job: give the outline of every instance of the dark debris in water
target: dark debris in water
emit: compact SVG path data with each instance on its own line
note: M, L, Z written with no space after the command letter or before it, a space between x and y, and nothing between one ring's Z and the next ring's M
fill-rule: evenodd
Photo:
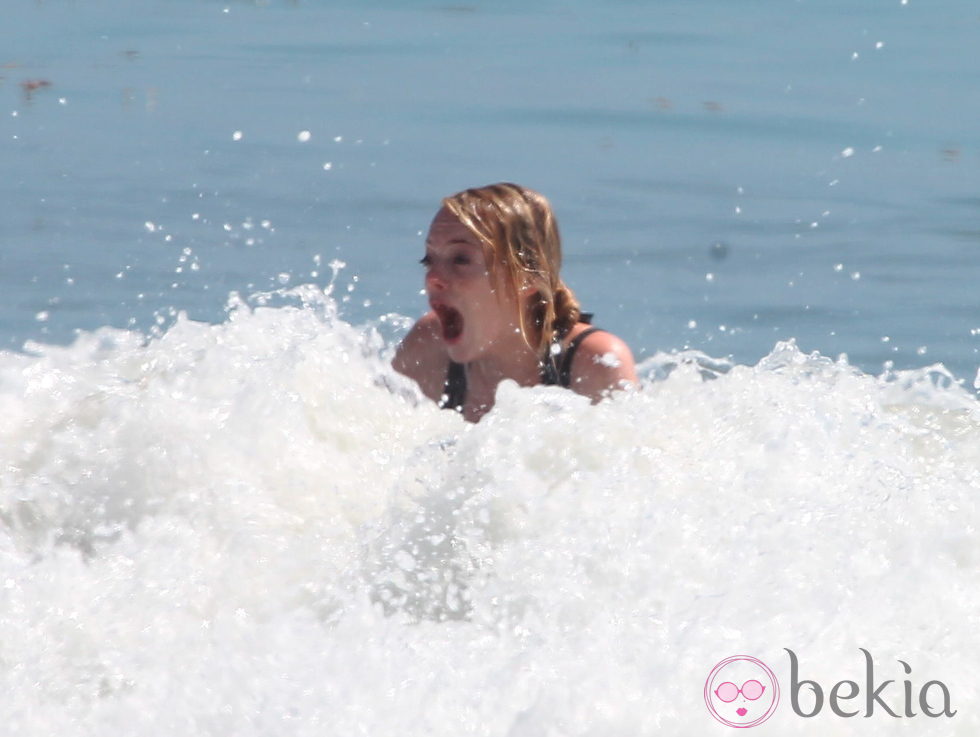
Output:
M21 82L20 85L27 100L32 99L33 95L38 91L52 86L52 81L41 78L39 79L28 79Z

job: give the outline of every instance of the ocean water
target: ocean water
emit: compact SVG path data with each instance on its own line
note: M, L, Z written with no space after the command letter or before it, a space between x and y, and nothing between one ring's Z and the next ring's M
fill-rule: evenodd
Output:
M774 668L784 699L759 734L975 735L980 727L980 613L978 340L978 103L980 14L973 2L525 3L100 2L10 2L0 34L0 464L0 679L4 733L86 735L704 735L733 733L707 713L704 678L726 656L752 654ZM504 178L539 188L553 200L565 234L567 279L602 324L628 339L640 361L641 388L597 406L556 388L501 386L496 409L476 426L431 406L387 366L394 344L421 310L421 234L445 193ZM800 657L802 679L859 682L865 701L863 648L872 654L884 701L903 713L902 683L944 682L956 717L873 717L793 714L787 647Z

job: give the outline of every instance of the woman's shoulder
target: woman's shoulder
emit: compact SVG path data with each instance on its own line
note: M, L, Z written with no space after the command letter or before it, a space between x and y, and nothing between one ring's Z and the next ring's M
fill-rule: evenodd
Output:
M418 320L398 346L392 365L395 370L416 381L426 396L437 402L442 395L449 359L445 349L445 345L441 339L439 320L435 313L431 311Z
M578 322L569 332L566 338L566 346L575 346L569 369L570 388L597 401L613 390L624 388L637 382L634 359L631 351L626 343L616 335L583 322Z

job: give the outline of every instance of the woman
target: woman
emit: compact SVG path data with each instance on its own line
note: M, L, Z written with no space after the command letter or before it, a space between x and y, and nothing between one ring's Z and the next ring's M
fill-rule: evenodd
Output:
M509 182L463 191L445 199L431 225L422 262L426 268L425 285L431 310L418 321L400 345L393 362L394 368L417 382L424 394L445 407L460 410L466 420L475 422L493 407L497 385L508 378L522 386L557 383L597 401L611 392L636 382L634 361L628 346L616 336L589 326L573 294L560 278L561 246L556 220L546 197Z

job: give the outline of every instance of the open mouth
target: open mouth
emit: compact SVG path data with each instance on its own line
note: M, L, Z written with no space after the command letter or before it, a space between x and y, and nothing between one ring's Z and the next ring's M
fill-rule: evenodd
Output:
M432 306L439 319L442 327L442 336L445 341L450 342L455 342L461 336L463 329L463 317L459 311L447 305L441 304L437 304Z

